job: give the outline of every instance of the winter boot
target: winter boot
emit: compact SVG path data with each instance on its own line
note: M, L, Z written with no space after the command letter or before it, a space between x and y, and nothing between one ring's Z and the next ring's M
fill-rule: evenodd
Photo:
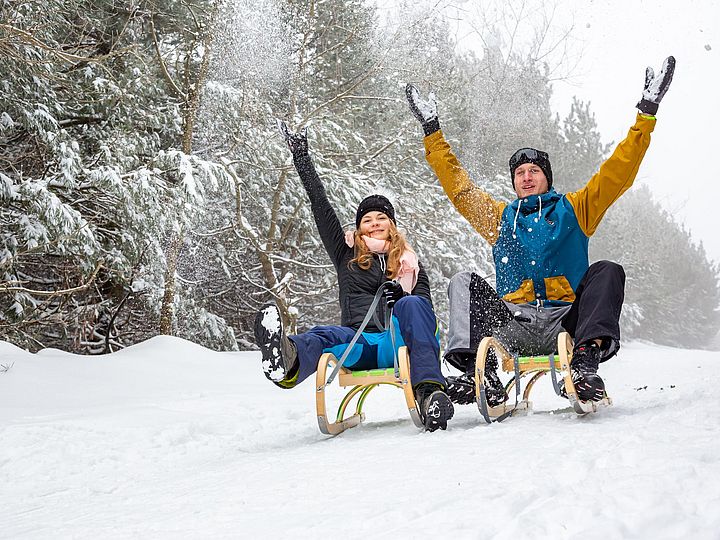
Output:
M497 357L493 349L489 349L485 363L483 380L487 404L491 407L496 407L501 405L508 400L505 388L497 373L499 367Z
M457 376L446 376L447 386L448 384L446 392L452 402L461 405L470 404L475 401L475 384L473 371Z
M415 396L426 431L434 431L438 429L446 430L447 423L453 416L454 412L454 408L450 399L441 386L435 383L420 383L415 389Z
M273 382L279 382L286 378L297 364L297 352L295 344L285 336L279 309L275 304L268 304L257 313L254 326L255 341L261 350L262 358L262 366L265 376Z
M474 403L475 399L474 367L475 363L475 355L470 352L450 352L445 354L444 358L447 363L464 373L459 376L450 376L446 377L447 386L446 391L452 402L458 404L462 405Z
M489 406L494 407L498 406L508 400L504 386L497 375L498 363L494 350L489 349L485 365L483 382L485 389L486 400ZM473 403L475 399L474 365L470 370L459 376L447 376L446 380L448 384L447 393L453 402L461 405Z
M597 374L598 367L601 356L601 351L598 345L594 341L590 341L578 345L574 350L570 365L571 376L579 399L583 401L600 401L605 395L605 389L603 380Z

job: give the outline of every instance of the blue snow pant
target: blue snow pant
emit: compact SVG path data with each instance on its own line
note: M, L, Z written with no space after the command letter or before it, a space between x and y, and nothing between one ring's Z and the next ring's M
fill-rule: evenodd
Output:
M422 382L434 382L446 387L446 382L440 368L439 347L439 333L436 318L429 300L419 296L407 296L396 302L393 312L392 323L395 328L396 349L405 344L408 348L410 363L410 375L413 387ZM299 365L297 378L293 386L298 384L316 372L319 359L324 352L331 352L339 359L357 331L349 327L335 326L317 326L305 333L288 337L296 344ZM393 367L394 359L389 329L383 332L377 333L363 332L354 346L343 366L351 370L362 370Z

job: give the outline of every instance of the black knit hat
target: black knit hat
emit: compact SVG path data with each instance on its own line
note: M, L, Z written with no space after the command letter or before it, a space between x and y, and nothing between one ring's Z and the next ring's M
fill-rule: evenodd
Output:
M395 223L395 212L393 206L387 198L382 195L375 194L367 197L359 204L356 214L356 229L359 229L360 223L363 216L369 212L374 211L378 211L383 213L386 215Z
M521 148L515 152L509 161L510 173L511 180L514 189L514 171L521 165L527 163L532 163L538 165L546 176L548 183L548 189L552 188L553 178L551 165L549 159L549 155L545 152L531 148Z

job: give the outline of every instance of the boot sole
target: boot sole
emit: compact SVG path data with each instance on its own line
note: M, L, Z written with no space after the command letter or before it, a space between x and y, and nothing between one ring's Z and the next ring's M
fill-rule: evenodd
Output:
M463 382L455 381L450 382L447 377L448 383L446 393L452 402L456 404L463 405L470 404L475 402L475 389L474 384L472 385Z
M444 391L435 391L428 397L428 404L424 411L425 415L424 422L425 430L431 432L438 429L445 430L447 427L447 422L454 416L454 408L450 399Z
M282 357L281 348L281 338L283 329L279 311L275 305L267 304L257 313L254 325L254 331L255 341L261 350L262 360L262 368L265 375L268 379L274 382L278 382L284 380L286 373Z
M587 377L581 377L574 381L573 382L578 399L585 402L590 401L597 402L606 397L604 381L599 376L595 375L590 382ZM560 396L567 399L567 394L564 383L561 388Z
M475 403L476 399L475 392L475 385L458 381L448 382L448 386L446 392L454 404L465 405ZM486 399L489 407L497 407L508 401L508 395L503 392L502 398L497 398L488 386L485 386Z
M576 392L579 400L584 401L601 401L605 396L605 388L603 382L593 384L585 381L578 381L575 385Z

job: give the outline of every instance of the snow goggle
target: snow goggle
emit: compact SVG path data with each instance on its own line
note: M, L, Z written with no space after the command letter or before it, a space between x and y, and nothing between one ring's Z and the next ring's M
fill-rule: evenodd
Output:
M514 153L509 162L510 169L513 171L520 165L526 163L535 163L542 162L549 163L549 155L545 152L530 148L522 148Z

